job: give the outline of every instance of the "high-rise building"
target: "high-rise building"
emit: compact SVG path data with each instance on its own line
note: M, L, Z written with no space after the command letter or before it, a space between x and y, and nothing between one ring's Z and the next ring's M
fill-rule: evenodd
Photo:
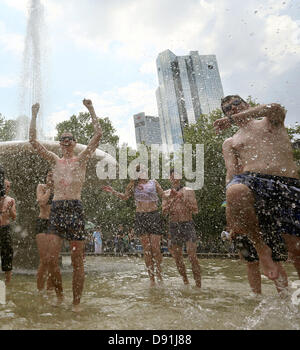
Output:
M157 117L152 116L148 116L143 112L135 115L134 116L135 131L136 139L136 143L139 144L144 143L149 146L153 144L162 144L159 118Z
M174 149L174 145L179 145L183 144L183 128L187 125L195 123L201 114L210 114L214 109L220 108L221 100L224 96L221 80L215 55L199 55L197 51L191 51L189 55L185 56L177 56L168 49L158 55L157 62L157 67L159 86L156 92L156 95L161 132L162 144L166 146L166 150L172 152Z

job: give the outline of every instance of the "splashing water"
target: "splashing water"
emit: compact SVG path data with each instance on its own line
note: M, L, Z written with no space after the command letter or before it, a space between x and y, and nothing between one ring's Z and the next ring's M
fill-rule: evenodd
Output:
M34 103L39 102L41 106L38 120L37 121L37 132L39 138L44 139L42 130L45 130L43 126L43 96L45 52L45 40L44 35L45 31L44 8L40 0L31 0L30 2L26 36L25 41L25 45L23 55L23 60L20 87L20 103L19 101L20 116L17 121L17 125L16 140L24 140L28 139L29 128L31 112L31 107Z

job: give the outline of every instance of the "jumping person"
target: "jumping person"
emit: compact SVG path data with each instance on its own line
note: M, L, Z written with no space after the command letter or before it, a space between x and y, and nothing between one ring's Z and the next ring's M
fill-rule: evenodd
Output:
M195 282L197 287L201 289L201 270L197 255L197 237L192 215L198 213L198 207L194 190L181 186L180 179L176 179L175 173L171 169L170 180L172 185L172 189L165 191L165 196L163 200L162 210L164 215L169 215L169 230L171 242L171 253L175 260L178 271L182 277L185 285L189 284L183 257L182 249L184 243L186 244L187 252L190 261Z
M145 264L149 275L151 286L155 286L155 274L159 283L162 282L162 273L161 269L162 257L160 245L163 232L161 215L158 210L158 195L162 197L164 194L160 185L154 180L143 179L143 170L137 165L137 170L141 176L136 180L131 180L124 193L119 193L109 186L101 187L104 191L109 192L123 200L128 200L133 194L136 205L135 230L135 235L140 238L141 243L143 247Z
M102 131L98 121L91 100L83 100L83 103L87 108L90 113L95 132L86 149L76 156L74 152L76 145L76 141L72 133L66 132L60 136L60 144L63 156L60 158L55 154L47 150L42 144L37 141L36 134L36 120L39 109L39 103L32 106L32 118L30 126L30 134L29 141L38 154L50 162L53 170L54 196L50 211L49 224L49 231L48 264L51 277L56 293L58 300L58 304L63 301L63 293L62 280L59 267L59 256L61 249L63 239L70 241L70 247L73 270L73 311L80 311L79 306L84 284L84 266L83 262L85 233L84 228L84 214L81 199L82 188L85 178L87 162L98 146L102 135Z
M287 259L287 249L297 271L300 275L300 184L297 166L294 161L291 143L284 125L286 111L280 104L260 105L252 108L238 95L224 97L220 103L225 116L213 123L217 133L235 124L240 128L232 137L226 140L223 145L223 153L227 170L226 181L227 186L226 195L227 206L226 211L227 224L231 232L232 237L238 234L247 235L251 240L258 254L260 264L265 275L272 280L276 280L280 276L285 284L278 261L283 261Z
M48 234L49 220L50 210L54 194L53 191L53 174L50 170L47 175L45 184L38 184L36 193L37 199L39 206L39 215L37 219L36 226L36 240L40 259L39 266L37 273L37 288L40 292L44 290L45 282L47 276L47 291L53 290L53 286L51 282L51 279L48 273L47 256L49 242L48 241Z
M5 194L0 200L0 242L1 262L2 270L5 274L5 279L6 287L10 283L12 275L13 263L13 245L12 238L10 230L10 220L16 220L16 209L15 200L7 195L9 194L11 183L7 180L4 181L5 189L4 188Z

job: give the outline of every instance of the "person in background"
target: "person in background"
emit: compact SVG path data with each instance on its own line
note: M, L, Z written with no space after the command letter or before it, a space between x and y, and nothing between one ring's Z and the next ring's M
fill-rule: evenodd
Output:
M95 254L102 254L102 246L103 244L101 230L100 226L97 226L96 230L93 232L94 246L95 249L94 250Z
M178 271L182 277L185 285L189 284L183 257L183 245L186 244L187 252L191 265L196 287L201 288L201 270L197 255L197 237L192 215L198 213L198 207L194 190L187 187L182 186L179 179L177 179L175 173L172 169L171 171L170 180L173 187L169 190L165 191L162 208L163 214L169 216L169 233L171 241L170 251L175 260Z
M5 195L0 198L0 244L1 262L2 270L5 274L5 283L7 287L10 284L12 275L13 265L13 243L10 224L11 220L16 220L16 208L15 201L12 197L8 196L10 189L11 185L10 181L6 180L4 182L5 188L3 194Z
M48 233L49 220L50 210L54 194L53 189L53 174L50 170L47 175L45 184L38 184L36 192L37 201L39 206L39 215L37 219L36 226L36 239L40 261L37 273L37 288L40 293L44 290L45 282L47 277L47 292L54 289L50 276L48 274L48 269L47 258L49 242L47 233Z
M162 273L161 269L162 257L160 247L163 230L162 227L162 221L160 213L158 210L158 196L163 196L164 193L160 185L154 180L145 179L146 170L138 165L136 169L139 174L139 178L136 180L131 180L124 193L119 193L109 186L102 187L103 190L112 194L123 200L127 200L132 196L134 196L136 206L135 235L139 237L142 243L145 263L150 280L150 286L155 286L156 283L155 278L156 276L158 282L162 283Z

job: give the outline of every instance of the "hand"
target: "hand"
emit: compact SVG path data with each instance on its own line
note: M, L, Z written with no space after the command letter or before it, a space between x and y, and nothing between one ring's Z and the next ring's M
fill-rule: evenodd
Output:
M37 103L33 105L32 108L32 114L36 116L37 115L40 108L40 107L39 103Z
M87 99L84 99L83 102L84 105L89 109L93 107L92 101Z
M223 118L219 119L214 122L214 127L217 135L218 134L221 132L221 131L226 129L230 127L231 125L231 124L228 118L224 117L226 118Z
M108 186L103 186L102 189L103 191L112 193L114 191L112 187Z

